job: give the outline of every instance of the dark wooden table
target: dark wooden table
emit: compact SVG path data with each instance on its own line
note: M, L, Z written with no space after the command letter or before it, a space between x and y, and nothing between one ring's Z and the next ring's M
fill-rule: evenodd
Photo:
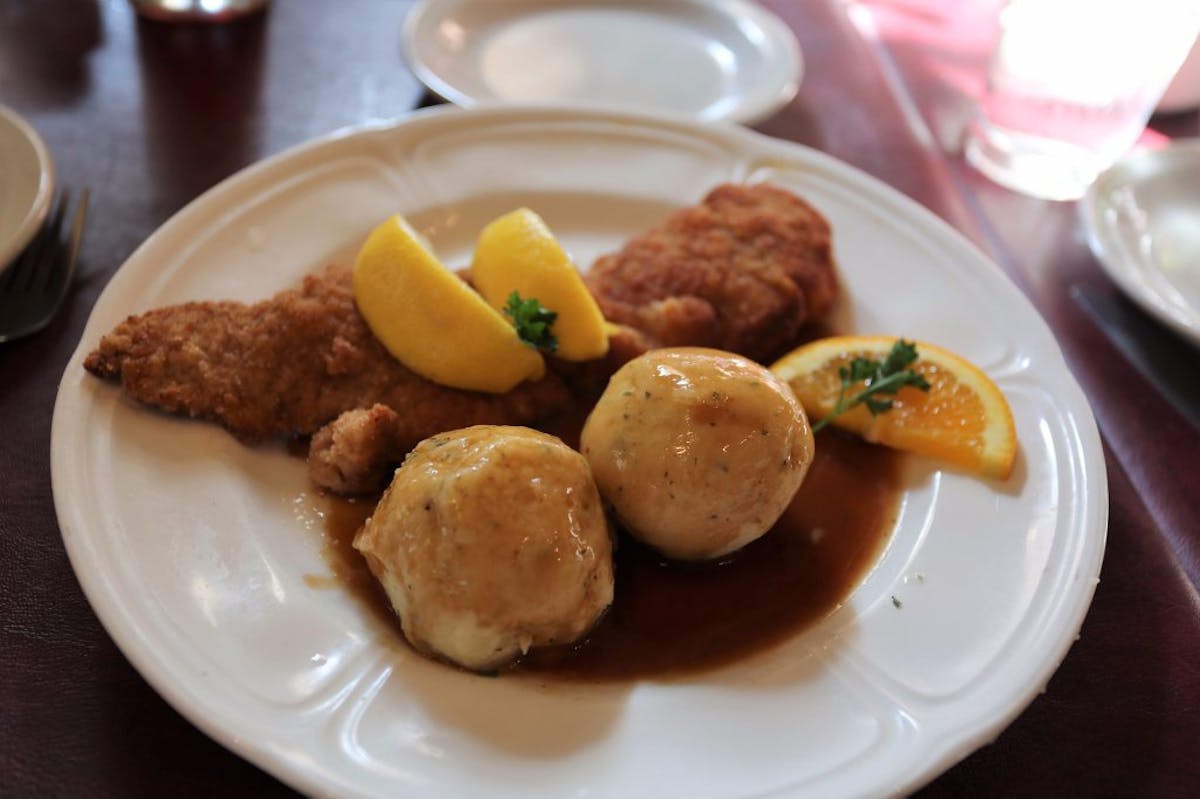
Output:
M267 14L216 27L139 23L124 0L5 0L0 6L0 99L30 120L51 146L63 184L91 187L93 207L75 288L64 310L44 333L0 348L0 794L15 796L283 796L289 789L205 737L159 698L135 672L93 616L69 566L55 519L49 468L50 421L57 383L99 293L118 266L149 233L195 196L245 165L332 129L400 115L424 100L421 89L403 64L398 31L409 2L275 0ZM799 97L758 128L771 135L817 147L886 181L947 220L997 260L1047 319L1091 400L1105 441L1111 499L1108 547L1101 581L1080 637L1046 690L999 738L923 789L926 796L1193 796L1200 790L1200 485L1200 430L1126 357L1118 342L1143 348L1165 372L1195 375L1200 357L1132 307L1103 275L1084 243L1074 205L1019 197L986 181L962 162L958 145L971 108L969 95L945 80L946 71L980 67L947 41L943 47L882 24L877 37L863 35L861 8L850 14L835 0L771 0L768 4L797 32L808 64ZM1154 122L1167 135L1200 135L1200 117L1193 113ZM1098 325L1096 309L1121 323Z

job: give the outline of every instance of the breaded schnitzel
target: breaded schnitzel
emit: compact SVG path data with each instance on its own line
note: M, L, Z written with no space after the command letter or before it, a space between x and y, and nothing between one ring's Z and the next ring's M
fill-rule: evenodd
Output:
M399 446L410 447L431 434L471 424L526 424L556 412L571 400L565 382L552 373L539 382L525 383L506 395L491 395L445 387L418 376L392 357L373 335L355 307L349 267L332 267L305 278L301 286L252 305L234 302L195 302L158 309L127 319L106 335L85 361L85 368L103 378L119 380L130 397L166 412L215 421L245 442L254 443L278 436L308 436L346 411L381 403L396 410L400 419L393 432Z
M769 362L795 344L803 323L823 317L831 309L838 287L829 223L809 204L785 190L766 184L747 186L724 183L710 192L700 205L676 211L662 225L630 240L620 251L599 258L584 278L607 319L637 328L663 346L700 345L737 352L760 362Z
M342 495L368 494L382 490L392 475L389 467L399 463L413 446L408 422L403 415L384 404L376 404L371 407L348 410L320 429L311 439L308 457L309 475L315 485ZM570 363L554 359L549 360L550 371L563 379L577 398L590 405L604 389L610 376L625 363L649 349L649 342L636 330L615 326L610 332L608 353L603 358L584 363ZM534 421L542 421L562 408L556 408ZM451 425L446 430L469 425Z
M828 312L837 289L828 224L815 210L793 195L774 187L725 185L712 190L702 205L677 211L663 226L634 238L620 252L600 258L585 279L609 321L620 323L611 333L609 355L595 362L570 364L552 359L546 377L499 396L448 388L419 377L393 358L373 335L355 306L349 267L332 267L305 278L301 286L259 303L194 302L155 310L127 319L106 335L85 361L85 368L102 378L119 380L130 397L166 412L215 421L248 444L277 437L312 436L308 463L314 484L339 494L378 491L396 463L419 441L438 432L479 424L537 425L570 407L573 395L593 399L621 364L653 346L693 344L726 348L764 362L795 344L801 325Z

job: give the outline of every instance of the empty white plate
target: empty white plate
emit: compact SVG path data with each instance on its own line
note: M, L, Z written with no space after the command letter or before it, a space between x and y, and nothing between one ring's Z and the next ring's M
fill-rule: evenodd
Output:
M12 110L0 104L0 272L4 272L13 260L28 244L46 217L53 192L54 174L49 150L33 128Z
M1088 232L1090 245L1106 272L1135 302L1196 345L1200 347L1200 140L1184 140L1161 149L1136 151L1100 175L1081 201L1081 214Z
M575 105L583 104L675 114L702 121L727 119L747 124L764 118L795 97L802 71L801 51L791 31L774 14L743 0L424 0L407 16L403 45L412 70L423 83L443 98L463 107L496 102Z

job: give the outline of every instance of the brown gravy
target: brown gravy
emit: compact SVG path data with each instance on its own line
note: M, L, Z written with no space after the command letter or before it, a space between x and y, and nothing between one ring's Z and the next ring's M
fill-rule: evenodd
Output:
M900 454L830 429L820 433L811 470L784 517L762 538L722 561L703 564L670 563L620 532L615 555L615 595L613 604L589 637L573 646L533 650L512 671L571 679L600 680L672 674L705 669L745 657L795 634L838 607L875 561L893 527L900 494ZM326 557L336 577L402 636L389 601L352 545L354 535L374 507L374 501L332 500L327 520Z

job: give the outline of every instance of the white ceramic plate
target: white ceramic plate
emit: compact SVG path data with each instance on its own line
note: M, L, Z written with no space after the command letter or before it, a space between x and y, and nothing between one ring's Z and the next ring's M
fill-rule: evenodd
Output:
M1091 247L1106 272L1135 302L1196 345L1200 346L1200 149L1200 140L1184 140L1160 149L1135 151L1101 174L1082 199L1080 209Z
M215 739L301 790L341 796L688 797L879 795L914 788L994 736L1042 689L1078 632L1097 579L1105 540L1107 497L1101 447L1089 408L1042 320L997 268L934 216L888 187L822 154L731 126L699 126L659 117L526 109L459 110L446 108L301 146L238 174L191 203L135 251L103 292L62 381L53 423L52 466L56 508L71 561L96 612L127 656L165 698ZM143 411L81 369L85 354L128 313L197 298L265 298L333 259L350 258L371 226L395 211L407 213L449 263L463 263L482 224L521 203L538 210L583 265L722 181L773 181L809 197L832 221L854 329L910 336L951 346L984 367L1006 391L1015 414L1022 455L1009 483L991 484L917 461L912 467L897 529L876 567L837 612L785 644L736 665L683 678L590 686L471 676L417 657L327 577L318 500L310 496L302 461L274 448L247 449L217 427Z
M49 210L54 188L54 173L52 160L48 149L33 128L12 110L0 104L0 273L4 272L14 259L29 243L43 222Z
M748 123L764 118L795 97L802 71L800 49L790 30L775 16L747 0L426 0L412 9L404 27L404 51L416 76L438 95L461 106L500 102L601 106L671 113L702 121L724 119Z

